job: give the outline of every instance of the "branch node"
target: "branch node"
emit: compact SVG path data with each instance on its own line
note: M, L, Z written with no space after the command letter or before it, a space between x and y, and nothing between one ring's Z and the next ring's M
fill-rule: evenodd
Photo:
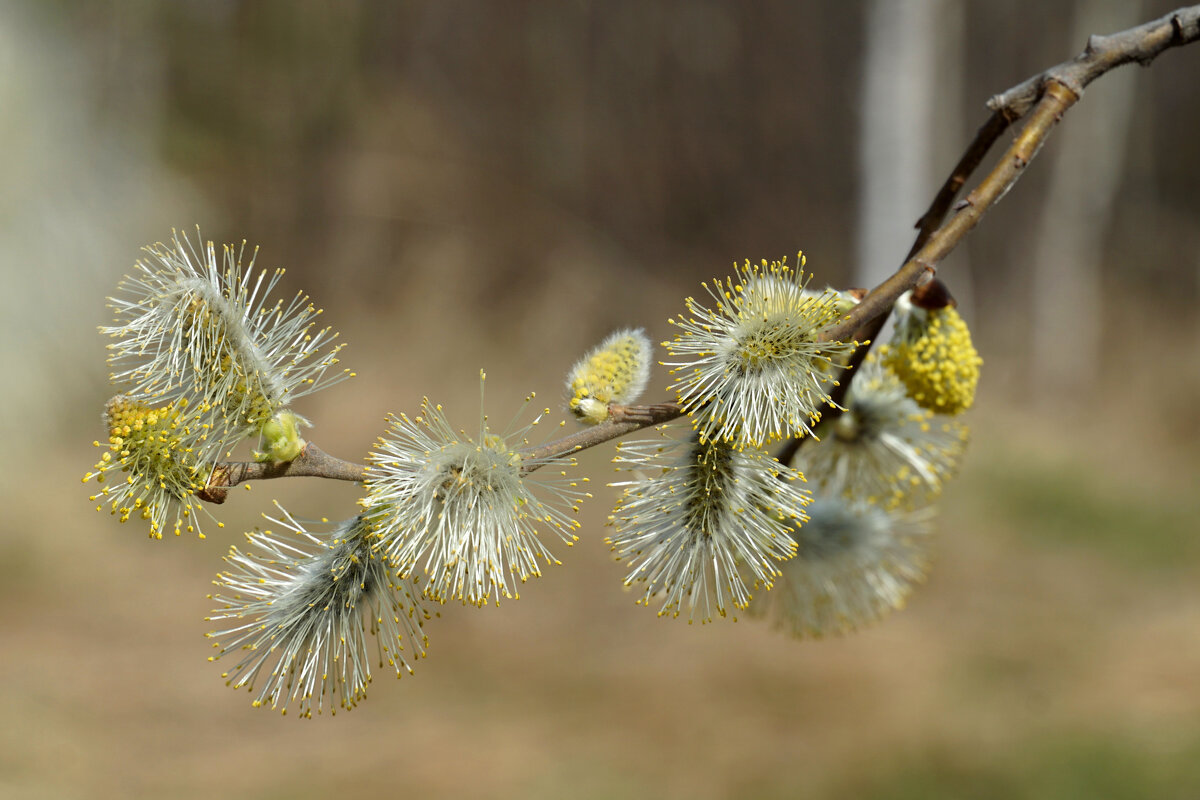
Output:
M228 496L229 479L230 471L226 464L218 464L213 470L205 487L194 494L201 501L217 504L223 504Z

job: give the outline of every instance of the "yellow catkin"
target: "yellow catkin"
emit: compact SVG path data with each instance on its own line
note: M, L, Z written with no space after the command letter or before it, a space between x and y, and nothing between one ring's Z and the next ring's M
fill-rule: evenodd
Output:
M921 406L937 413L952 415L961 413L973 405L982 360L973 345L967 325L954 307L928 311L928 323L919 336L905 341L895 341L883 349L882 360L903 382L911 398Z
M197 532L191 511L199 507L192 494L205 485L192 458L192 439L179 403L154 408L125 396L116 396L108 402L105 413L109 435L107 447L93 471L84 477L85 482L93 478L102 486L109 472L116 470L127 474L123 480L106 485L91 500L109 504L112 513L124 522L134 516L150 521L150 536L159 539L168 528L176 535L186 532ZM175 520L169 520L171 506L176 508Z

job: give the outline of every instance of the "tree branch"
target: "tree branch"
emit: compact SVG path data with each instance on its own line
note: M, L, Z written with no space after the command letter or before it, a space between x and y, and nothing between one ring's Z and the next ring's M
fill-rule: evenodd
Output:
M1110 70L1129 62L1148 64L1167 49L1200 40L1200 5L1180 9L1155 21L1108 36L1091 36L1082 55L1051 68L988 100L994 115L982 128L917 226L921 229L907 262L892 276L871 291L841 324L831 327L822 338L844 340L888 310L900 294L916 285L927 272L930 276L989 207L1000 200L1014 184L1066 109L1076 103L1087 85ZM932 234L925 233L948 208L954 195L1008 125L1006 121L1023 117L1033 109L1030 119L999 163L971 194L960 203L954 216Z
M312 442L308 442L298 457L289 462L229 462L218 464L214 469L205 489L196 494L199 499L219 504L225 501L229 488L247 481L273 478L306 476L360 482L366 478L366 466L341 460L324 452Z
M903 266L869 292L842 321L825 329L820 341L875 340L897 297L935 274L938 266L991 208L1012 188L1067 109L1077 102L1088 84L1115 67L1134 62L1147 66L1163 51L1200 40L1200 5L1178 9L1154 21L1108 36L1092 36L1080 56L1044 71L987 101L993 115L983 124L918 223L918 234ZM223 503L228 488L249 480L283 477L310 476L362 482L367 467L331 457L310 443L295 461L280 464L244 462L219 464L199 498L210 502ZM684 410L672 402L641 406L613 406L608 421L522 452L525 459L536 460L570 454L682 416ZM1027 123L990 173L955 207L954 198L1010 124L1029 115ZM830 396L840 405L854 376L848 368ZM780 450L780 461L788 463L803 440L793 439ZM871 344L867 342L853 353L851 364L856 367L866 356ZM828 411L825 419L834 419L841 411L835 407ZM942 221L953 206L954 214L943 225Z
M1064 111L1077 102L1086 86L1113 68L1136 61L1146 67L1164 50L1200 40L1200 5L1180 9L1154 21L1108 36L1091 36L1082 55L1055 66L988 100L993 113L979 130L926 211L916 224L918 234L902 268L868 295L873 303L865 308L860 304L844 322L826 333L833 338L848 336L867 342L856 350L830 397L835 406L825 413L826 420L836 419L853 378L853 370L864 361L897 297L917 284L925 274L933 275L936 267L978 221L987 208L999 201L1017 180ZM1002 134L1056 86L1051 102L1043 103L993 172L958 207L959 213L943 228L942 223L956 196ZM804 440L791 438L776 455L782 464L790 463Z
M951 208L958 193L981 163L994 144L1018 117L1003 109L994 112L976 133L975 137L936 195L929 208L916 224L918 234L905 259L911 259L927 242L940 225Z
M1089 38L1085 50L1076 58L1053 67L990 99L987 106L995 112L1003 111L1017 118L1023 116L1037 101L1048 84L1055 81L1081 96L1085 87L1097 78L1116 67L1133 62L1146 66L1167 49L1188 44L1200 39L1200 6L1191 6L1178 9L1154 21L1107 36L1094 35Z
M865 342L855 350L831 395L832 407L822 415L825 421L836 419L843 412L841 406L854 378L854 371L865 359L895 302L900 295L934 276L938 265L980 220L985 212L1002 198L1017 181L1064 112L1080 98L1073 91L1058 83L1049 83L1041 100L1020 134L989 175L959 204L953 217L935 231L898 271L872 290L839 324L830 327L820 336L823 341L856 339ZM986 123L942 190L958 181L959 172L974 170L984 154L972 152L992 135L993 128ZM804 439L792 438L782 446L776 457L782 464L791 464ZM938 212L939 198L919 223L918 243L924 237L926 220Z
M227 462L216 465L205 489L195 494L199 499L216 504L224 503L230 488L247 481L275 478L308 476L362 483L367 477L368 466L339 459L325 452L309 441L299 456L290 462ZM649 405L611 406L609 419L602 423L535 447L524 448L521 452L524 460L536 462L557 456L568 455L641 429L671 421L683 415L684 410L673 402ZM523 468L526 474L540 468L545 463L535 463Z
M523 458L528 461L533 461L571 454L648 427L669 422L684 415L684 410L674 402L648 405L610 406L610 418L601 423L539 446L521 450ZM535 463L522 468L526 474L541 467L543 463Z
M913 288L925 278L933 276L941 262L978 223L984 214L1009 191L1035 156L1064 112L1080 98L1075 92L1063 84L1051 80L1044 86L1044 93L1021 132L993 169L967 197L957 205L957 210L899 270L876 287L852 310L842 322L827 329L821 336L822 341L847 341L860 329L889 312L899 295Z

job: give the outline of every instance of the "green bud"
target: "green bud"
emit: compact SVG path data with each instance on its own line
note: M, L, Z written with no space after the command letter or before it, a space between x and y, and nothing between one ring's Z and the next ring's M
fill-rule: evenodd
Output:
M260 433L260 445L263 449L254 453L256 461L288 462L298 457L307 443L300 434L300 426L311 427L311 423L305 418L289 410L284 409L276 413L263 424Z

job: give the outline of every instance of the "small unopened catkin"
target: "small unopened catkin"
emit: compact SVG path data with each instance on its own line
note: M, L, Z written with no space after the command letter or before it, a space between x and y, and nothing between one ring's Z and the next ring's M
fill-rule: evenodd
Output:
M570 411L580 420L589 424L598 424L609 418L609 405L632 403L644 391L649 375L652 345L642 329L625 329L613 333L576 363L570 371L567 381Z

